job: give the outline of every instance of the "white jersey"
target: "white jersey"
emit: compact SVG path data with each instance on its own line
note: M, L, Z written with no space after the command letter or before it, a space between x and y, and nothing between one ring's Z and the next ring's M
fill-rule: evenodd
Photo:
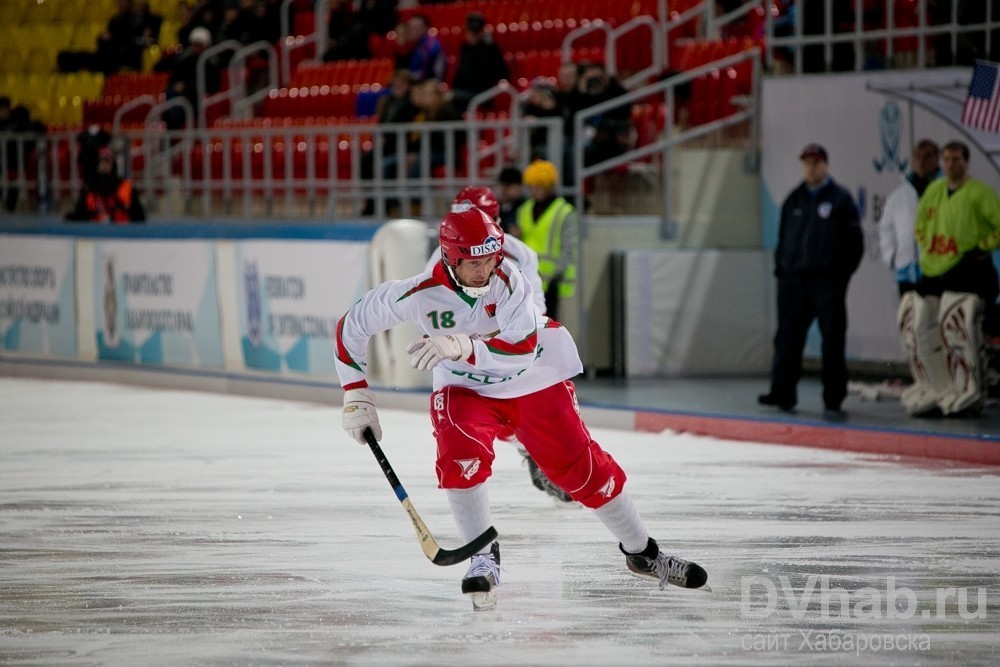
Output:
M571 378L582 372L582 365L574 340L565 328L537 313L526 279L512 263L505 259L490 279L488 294L479 298L470 297L456 287L442 263L435 264L432 270L407 279L388 281L372 289L356 303L338 323L336 334L336 368L343 387L366 386L366 360L369 338L405 321L413 322L425 335L467 334L473 341L473 354L465 361L444 360L433 368L433 387L435 391L447 386L461 386L492 398L512 398L527 395Z
M519 239L510 235L505 235L503 244L504 256L515 264L528 280L532 293L532 299L542 316L546 313L545 297L541 279L538 270L538 256L536 252ZM433 269L434 265L440 263L441 257L440 245L438 245L432 253L425 268L429 272Z
M896 281L916 283L919 276L917 246L915 236L915 225L919 197L914 186L904 177L902 183L891 192L885 203L878 227L882 262L894 269Z

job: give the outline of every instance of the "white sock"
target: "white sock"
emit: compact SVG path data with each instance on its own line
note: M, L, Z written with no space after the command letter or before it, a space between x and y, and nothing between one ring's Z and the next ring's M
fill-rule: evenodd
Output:
M487 485L483 483L468 489L446 489L446 495L459 532L464 542L468 543L483 533L492 524ZM487 545L478 553L488 553L491 545Z
M616 497L601 507L593 510L599 519L620 542L625 550L630 553L638 553L643 551L647 546L649 535L644 526L633 502L627 492L623 491Z

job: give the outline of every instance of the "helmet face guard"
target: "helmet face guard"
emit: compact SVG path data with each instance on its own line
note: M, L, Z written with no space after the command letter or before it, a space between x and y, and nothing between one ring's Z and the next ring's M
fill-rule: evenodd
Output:
M443 220L439 229L439 240L443 262L455 283L468 295L478 299L488 291L489 285L477 288L462 285L455 274L455 270L462 260L486 260L494 257L498 265L502 261L504 235L499 225L484 212L473 205L457 205Z
M481 186L468 186L459 191L454 200L452 209L454 212L456 206L460 206L467 203L478 208L484 212L495 221L499 217L500 207L497 198L489 187Z

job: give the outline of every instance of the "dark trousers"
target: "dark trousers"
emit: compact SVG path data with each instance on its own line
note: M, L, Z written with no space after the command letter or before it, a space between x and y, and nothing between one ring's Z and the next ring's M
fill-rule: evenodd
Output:
M923 296L939 296L945 291L972 293L977 294L988 308L997 301L1000 288L997 269L993 263L991 254L977 248L966 252L958 263L942 275L933 277L922 276L915 288Z
M813 320L817 320L822 338L822 370L823 396L825 407L838 410L847 392L847 370L845 356L847 322L846 305L847 280L827 275L811 276L787 276L778 279L778 326L774 341L774 356L771 380L771 394L790 404L797 403L797 384L801 376L803 355L807 334Z

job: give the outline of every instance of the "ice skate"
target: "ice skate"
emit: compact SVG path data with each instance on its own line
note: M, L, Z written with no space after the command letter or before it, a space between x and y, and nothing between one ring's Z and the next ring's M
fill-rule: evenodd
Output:
M564 490L551 481L528 454L525 450L520 450L528 467L532 483L538 489L558 500L569 503L573 501L572 497Z
M669 584L684 588L701 588L707 582L707 573L702 567L694 563L663 553L654 539L650 537L646 547L641 553L633 554L626 552L620 544L620 549L626 556L626 564L630 572L637 577L658 581L661 591Z
M497 599L496 589L500 584L500 566L499 543L494 541L489 552L485 554L478 554L472 557L470 567L462 581L462 592L470 597L475 611L491 610L495 608Z

